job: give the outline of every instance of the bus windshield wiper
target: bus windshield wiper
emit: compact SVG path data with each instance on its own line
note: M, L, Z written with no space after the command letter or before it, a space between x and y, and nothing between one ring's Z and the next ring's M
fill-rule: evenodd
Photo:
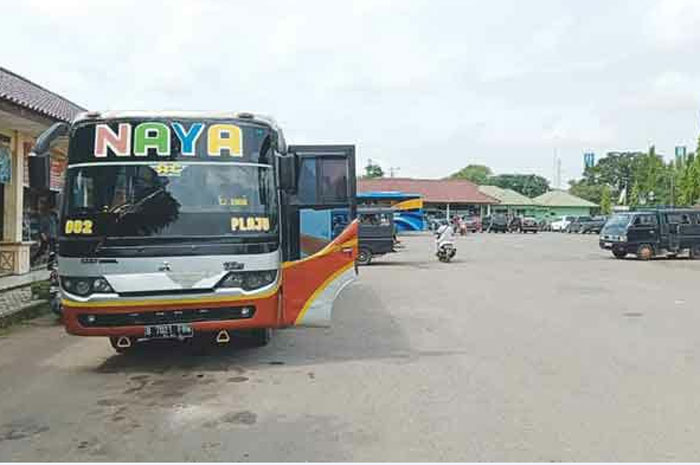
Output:
M111 214L115 214L116 216L113 226L120 223L125 217L136 212L148 201L165 192L164 188L158 188L157 190L133 203L129 202L119 205L108 210L106 213ZM96 254L101 250L109 235L105 232L105 234L101 235L98 240L93 251Z
M132 214L138 211L146 202L151 200L155 198L166 191L162 188L159 188L152 193L138 200L137 202L133 203L128 202L112 208L106 213L117 214L117 222L127 215Z

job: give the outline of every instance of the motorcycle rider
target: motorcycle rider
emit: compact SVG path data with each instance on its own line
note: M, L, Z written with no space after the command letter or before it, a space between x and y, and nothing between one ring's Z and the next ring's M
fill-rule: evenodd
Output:
M439 227L436 233L436 255L442 245L446 243L454 244L454 234L452 225L446 223Z

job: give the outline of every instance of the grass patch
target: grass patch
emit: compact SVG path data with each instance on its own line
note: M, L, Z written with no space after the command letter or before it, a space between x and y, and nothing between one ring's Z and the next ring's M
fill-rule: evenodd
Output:
M47 315L51 313L49 302L44 300L40 300L29 304L26 307L19 311L10 315L0 318L0 336L3 336L10 332L11 327L43 315Z

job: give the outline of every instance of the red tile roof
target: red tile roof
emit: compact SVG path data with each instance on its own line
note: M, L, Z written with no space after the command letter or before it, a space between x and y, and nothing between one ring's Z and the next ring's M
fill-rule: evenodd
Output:
M357 179L357 192L379 192L394 191L421 194L425 202L432 203L456 203L479 204L499 204L498 200L480 192L477 185L469 181L452 179L446 180L399 178L380 178L376 179Z
M0 67L0 100L5 100L56 120L71 121L76 114L86 109L36 84L31 81L4 68Z

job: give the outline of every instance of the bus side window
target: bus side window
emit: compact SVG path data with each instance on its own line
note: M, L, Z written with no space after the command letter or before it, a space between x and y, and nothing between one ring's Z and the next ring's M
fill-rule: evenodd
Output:
M317 200L317 188L316 165L316 159L301 159L301 166L299 170L298 193L297 194L299 202L303 204L314 204Z
M338 159L328 158L320 160L320 187L321 191L319 195L322 201L337 202L343 202L348 198L347 185L348 182L347 177L346 159Z
M682 214L680 223L684 225L690 225L691 223L690 218L688 214Z

